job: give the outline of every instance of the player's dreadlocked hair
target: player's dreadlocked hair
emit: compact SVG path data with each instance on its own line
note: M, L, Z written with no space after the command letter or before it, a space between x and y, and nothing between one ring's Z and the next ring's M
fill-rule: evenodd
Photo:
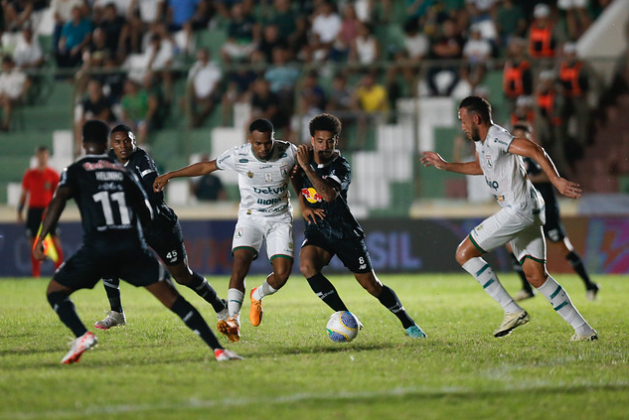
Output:
M328 131L332 133L335 138L340 135L342 128L341 121L335 116L327 113L323 113L318 115L311 120L309 124L309 129L311 136L314 136L316 131Z
M269 120L260 118L262 119L257 119L250 124L249 129L249 134L254 133L252 132L257 131L263 133L274 133L274 126Z
M82 132L83 142L91 142L95 143L106 144L108 139L109 129L108 125L104 121L98 120L89 120L83 125Z
M475 113L480 116L482 121L486 123L491 123L492 119L491 118L492 110L491 106L487 100L478 96L468 96L462 100L459 106L459 109L466 108L468 113L468 114Z

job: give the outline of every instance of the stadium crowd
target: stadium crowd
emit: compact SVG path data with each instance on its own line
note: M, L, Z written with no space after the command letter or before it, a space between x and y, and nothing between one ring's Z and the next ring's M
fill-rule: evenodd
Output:
M537 132L562 170L567 171L572 161L579 158L588 139L589 115L585 98L595 81L591 69L577 57L575 43L611 0L529 2L522 0L406 0L402 9L395 0L185 0L2 0L1 36L3 57L0 78L0 101L4 115L0 130L10 130L12 107L29 102L29 91L38 84L35 69L45 66L56 68L56 80L76 84L77 130L87 118L98 118L112 123L126 123L137 132L140 145L146 141L151 131L160 129L173 106L185 108L189 127L203 127L212 113L220 107L223 125L231 123L234 104L247 102L252 108L251 118L268 118L288 139L300 143L299 123L323 111L335 112L346 125L371 119L394 119L396 102L400 97L422 95L433 96L486 94L484 79L487 72L504 66L504 93L513 122L524 119L535 124ZM39 44L38 29L46 8L53 15L52 47L46 52ZM200 36L215 34L218 28L227 38L214 49L195 46ZM577 137L568 133L568 122L574 115L579 125ZM175 81L186 79L186 93L175 92ZM622 72L615 82L622 84ZM359 141L350 147L363 147Z

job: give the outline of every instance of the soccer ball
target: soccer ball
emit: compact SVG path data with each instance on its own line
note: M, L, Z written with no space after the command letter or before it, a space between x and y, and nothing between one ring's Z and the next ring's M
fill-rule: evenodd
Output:
M328 334L331 340L335 342L349 342L356 338L359 330L359 323L355 316L350 311L340 311L331 315L326 326Z

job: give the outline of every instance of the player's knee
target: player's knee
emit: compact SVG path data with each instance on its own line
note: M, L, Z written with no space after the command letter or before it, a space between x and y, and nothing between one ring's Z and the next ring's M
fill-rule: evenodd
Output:
M313 276L317 273L314 266L311 262L305 261L300 261L300 271L304 277L309 278Z

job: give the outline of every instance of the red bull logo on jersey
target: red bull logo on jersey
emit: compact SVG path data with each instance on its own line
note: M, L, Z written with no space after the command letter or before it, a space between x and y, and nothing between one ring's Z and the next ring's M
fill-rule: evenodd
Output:
M320 194L316 192L315 188L309 187L311 188L302 188L301 192L302 194L309 203L314 203L321 202L322 198Z

